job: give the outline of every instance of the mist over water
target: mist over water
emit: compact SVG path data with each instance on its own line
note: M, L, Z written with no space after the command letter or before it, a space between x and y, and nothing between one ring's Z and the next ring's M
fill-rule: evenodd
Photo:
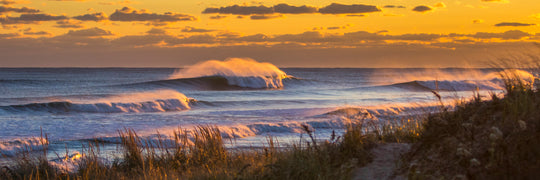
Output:
M207 77L221 77L226 79L228 84L242 87L253 88L279 88L283 87L282 79L287 77L287 74L272 64L268 63L261 63L252 59L240 58L231 58L224 61L212 60L203 62L175 72L169 79L181 79Z
M231 58L224 61L210 60L182 69L156 68L128 69L3 69L0 73L0 111L0 151L5 154L14 154L20 146L38 146L36 139L42 131L47 133L53 150L65 151L65 146L75 151L87 139L100 138L107 142L118 142L117 129L132 128L145 137L154 138L158 132L165 137L169 136L180 127L188 129L198 125L217 125L221 130L224 137L237 138L238 146L261 145L267 135L298 138L303 124L310 126L323 138L334 130L341 132L349 121L362 114L369 114L369 119L383 122L402 116L421 113L436 109L439 103L430 90L438 90L444 100L450 102L458 98L469 98L477 89L483 95L502 92L503 80L500 75L508 72L491 69L380 69L358 68L278 68L271 64L248 59ZM510 72L533 83L535 77L525 70L511 70Z

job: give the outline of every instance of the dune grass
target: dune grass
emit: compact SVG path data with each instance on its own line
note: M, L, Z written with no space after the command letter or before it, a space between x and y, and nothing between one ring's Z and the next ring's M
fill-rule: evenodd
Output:
M518 75L511 74L500 74L505 80L506 91L504 97L500 97L494 94L487 100L483 100L480 95L475 96L473 101L459 103L453 111L445 111L429 115L425 121L417 143L414 144L410 152L403 157L404 163L402 167L402 172L408 174L409 179L534 179L540 176L540 91L532 84L522 80Z
M76 172L68 172L53 166L45 158L46 148L43 153L33 156L29 153L19 157L15 166L11 167L5 167L0 173L0 179L350 179L352 169L369 163L371 159L369 150L374 147L379 137L371 133L366 133L366 127L362 120L349 125L343 135L334 134L326 141L317 140L311 128L306 125L303 128L308 138L285 147L279 146L279 142L270 137L266 146L262 148L226 148L225 143L218 128L213 126L199 126L192 131L178 130L175 134L174 142L167 141L160 137L157 143L140 137L136 132L130 129L125 129L118 132L121 139L120 148L123 156L108 163L99 157L100 142L91 142L81 158L77 160L78 168Z

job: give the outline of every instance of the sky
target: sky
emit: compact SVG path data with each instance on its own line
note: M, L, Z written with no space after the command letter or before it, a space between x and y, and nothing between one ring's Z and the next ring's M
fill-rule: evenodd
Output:
M494 61L502 59L520 60L540 54L540 8L536 0L332 0L289 0L246 1L240 0L111 0L0 0L0 67L182 67L210 59L222 60L233 57L251 58L260 61L269 62L282 67L487 67Z

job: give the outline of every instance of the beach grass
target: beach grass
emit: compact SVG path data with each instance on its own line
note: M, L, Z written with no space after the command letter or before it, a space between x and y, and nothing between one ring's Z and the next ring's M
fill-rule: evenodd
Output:
M271 137L267 137L267 144L261 148L226 148L225 143L218 128L214 126L199 126L189 131L180 129L176 132L173 144L163 138L158 138L158 143L141 137L133 129L123 129L118 132L121 139L120 148L122 156L109 162L103 160L99 155L100 141L90 142L80 158L76 161L78 166L76 170L72 172L51 165L46 158L47 150L37 154L28 152L16 158L17 162L15 166L5 168L0 174L0 179L350 179L354 168L370 163L371 158L369 150L375 146L378 137L371 133L366 133L364 121L358 121L347 126L346 132L342 135L334 134L326 140L320 140L309 126L302 126L307 138L286 146L280 146L278 141Z
M410 152L403 156L402 173L407 174L409 179L534 179L540 176L540 91L530 82L525 81L517 75L510 73L501 74L505 82L506 91L503 98L493 93L490 98L483 98L478 94L470 101L464 101L456 105L455 109L451 111L446 110L429 115L423 124L422 132Z

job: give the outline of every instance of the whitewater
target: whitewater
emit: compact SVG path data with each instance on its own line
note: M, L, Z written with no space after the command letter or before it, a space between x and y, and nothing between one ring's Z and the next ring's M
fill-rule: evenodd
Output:
M503 92L503 80L500 75L508 72L495 69L447 68L385 69L363 68L279 68L269 63L258 62L251 59L233 58L225 60L210 60L182 68L0 68L0 159L14 156L23 150L39 151L45 143L51 152L62 153L75 157L90 140L97 139L105 143L103 152L114 153L118 141L118 131L129 127L148 139L159 137L172 137L172 133L180 128L188 130L198 125L211 125L219 127L223 137L236 139L231 147L255 147L263 145L268 135L294 141L302 135L302 125L312 127L320 138L325 138L333 132L343 132L346 125L358 119L382 122L395 120L401 117L435 111L440 107L439 100L432 92L437 92L446 103L462 98L468 98L477 92L485 96ZM535 76L524 70L514 70L510 72L533 84ZM51 154L52 160L59 155ZM42 139L44 133L48 139Z

